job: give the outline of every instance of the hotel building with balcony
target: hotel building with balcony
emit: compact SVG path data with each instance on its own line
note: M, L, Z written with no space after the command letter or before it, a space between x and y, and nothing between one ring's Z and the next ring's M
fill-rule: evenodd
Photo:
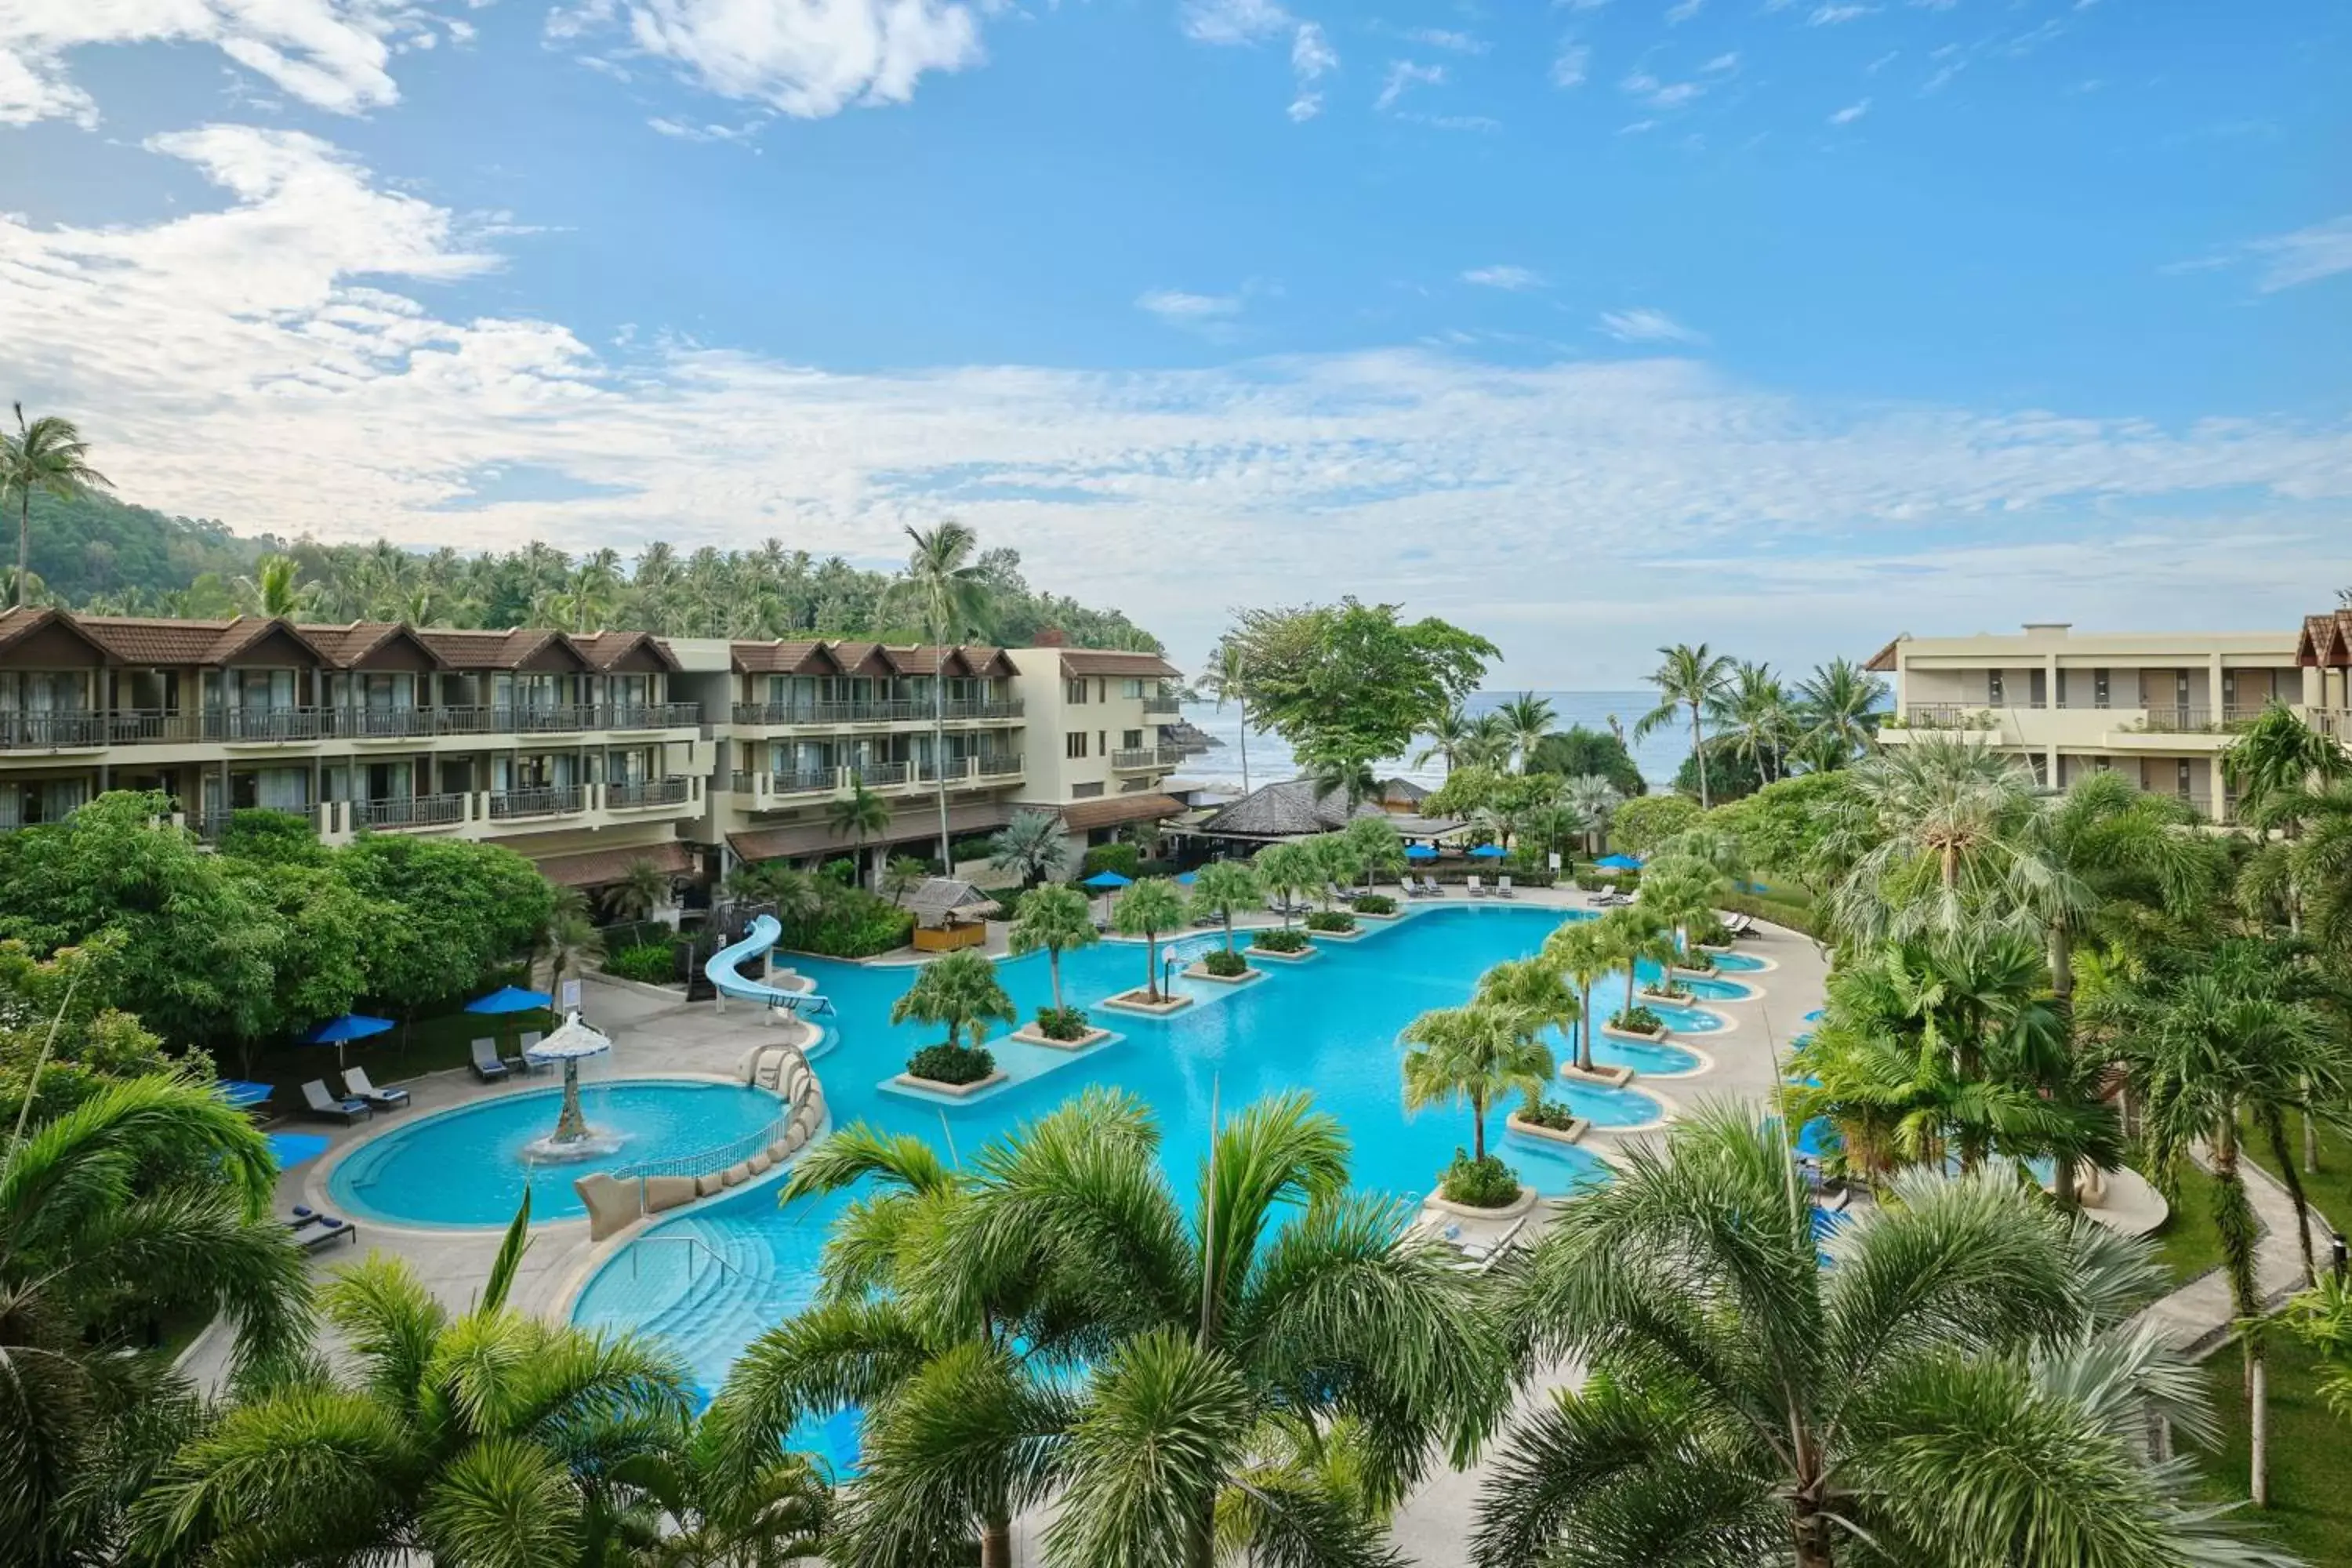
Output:
M2144 789L2179 796L2217 820L2230 821L2235 808L2218 761L2233 736L2272 702L2286 704L2321 731L2352 743L2345 682L2352 668L2352 609L2307 617L2303 629L2236 633L2077 633L2063 623L2027 624L2019 634L1941 637L1897 637L1868 662L1871 669L1893 675L1896 705L1879 731L1884 744L1900 747L1925 734L1964 731L2028 763L2042 784L2063 788L2091 770L2118 770Z
M1159 728L1173 716L1172 668L1156 656L1062 648L892 647L871 643L660 638L645 633L418 628L386 623L318 625L260 617L195 621L83 616L47 608L0 611L0 829L56 820L109 788L163 791L185 824L209 839L238 807L273 807L306 816L331 845L368 830L492 839L530 857L551 879L583 887L612 882L642 859L674 876L716 877L731 859L826 858L852 847L825 821L828 804L860 784L884 796L893 814L872 845L929 846L937 837L936 788L944 770L955 836L992 831L1024 805L1057 812L1076 839L1181 809L1156 788L1176 759ZM1037 731L1032 712L1056 725L1083 669L1092 682L1086 743ZM945 710L935 756L934 700Z

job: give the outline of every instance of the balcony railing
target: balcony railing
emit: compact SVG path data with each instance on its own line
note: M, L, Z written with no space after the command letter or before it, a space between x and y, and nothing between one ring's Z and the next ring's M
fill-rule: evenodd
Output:
M1024 759L1018 752L1000 755L982 755L977 759L977 773L983 778L999 778L1020 774L1024 770Z
M737 724L772 726L828 726L844 724L928 721L934 717L930 702L913 700L880 700L737 703L731 707L731 721ZM950 703L948 717L956 717L957 703Z
M1989 710L1959 704L1916 704L1904 710L1899 716L1901 722L1897 727L1926 730L1985 731L1998 730L2000 723L1998 717Z
M445 735L566 732L689 727L698 722L698 703L633 705L562 704L546 707L521 705L455 705L424 708L294 707L276 708L222 706L171 711L158 710L0 711L0 749L30 750L164 743L305 743L331 739L399 739Z
M683 776L672 776L661 779L615 783L606 785L604 801L608 810L681 804L691 796L690 780Z
M2228 706L2219 709L2190 705L2149 706L2139 720L2126 722L2125 729L2144 732L2159 733L2222 733L2252 724L2263 711L2260 707Z
M1153 748L1113 750L1109 758L1114 770L1138 769L1154 767L1157 763L1157 751Z
M768 775L769 793L777 795L830 793L836 787L838 777L836 770L831 768L775 772Z
M868 763L851 766L846 771L851 782L873 787L900 784L908 781L909 766L907 763Z
M988 721L1019 719L1024 715L1024 704L1021 699L966 699L949 700L945 706L944 718L950 721Z
M579 785L533 787L493 793L489 795L489 815L493 820L520 817L574 814L584 808L584 790Z
M447 826L466 820L467 795L460 793L390 797L378 800L355 800L347 804L351 826L380 829Z
M1174 714L1181 711L1181 701L1177 697L1171 695L1151 695L1145 698L1142 704L1142 711L1148 714Z

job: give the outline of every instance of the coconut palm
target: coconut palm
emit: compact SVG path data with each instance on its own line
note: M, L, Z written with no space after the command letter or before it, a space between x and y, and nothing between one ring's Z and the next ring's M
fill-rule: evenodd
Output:
M315 596L299 579L299 563L289 555L271 553L258 558L253 574L238 577L235 589L242 613L265 617L289 618L311 609Z
M549 992L561 995L562 979L568 973L583 973L605 952L603 936L593 924L585 896L578 888L556 888L549 913L539 934L538 948L550 965Z
M1748 758L1764 784L1772 782L1786 753L1794 746L1802 732L1790 694L1767 663L1740 662L1729 681L1707 702L1707 714L1719 740L1734 755Z
M1302 842L1271 844L1257 853L1252 864L1263 889L1284 905L1283 924L1289 925L1289 912L1298 896L1315 885L1318 870L1314 853Z
M1538 744L1549 731L1557 716L1549 701L1530 691L1523 691L1503 703L1496 710L1510 732L1512 745L1517 755L1520 772L1527 772Z
M1214 697L1216 711L1222 713L1228 700L1236 703L1239 710L1238 739L1244 795L1252 792L1246 745L1249 730L1249 695L1244 647L1232 637L1220 640L1212 656L1210 666L1203 675L1202 683Z
M1542 1100L1541 1087L1549 1084L1556 1069L1545 1040L1548 1030L1564 1037L1579 1026L1583 1016L1581 1000L1555 963L1541 954L1533 957L1498 962L1482 973L1474 994L1474 1004L1503 1008L1513 1016L1524 1049L1541 1052L1544 1065L1538 1086L1526 1096L1531 1110Z
M163 1361L140 1352L139 1328L163 1314L228 1317L240 1368L258 1366L297 1348L308 1325L308 1294L300 1256L269 1212L277 1184L276 1161L255 1125L201 1083L152 1076L106 1084L54 1120L19 1125L0 1158L0 1526L17 1561L35 1565L88 1563L87 1549L114 1530L113 1463L144 1423L183 1420L192 1392Z
M989 841L992 868L1017 874L1024 889L1064 876L1069 868L1068 837L1056 814L1037 810L1021 810Z
M1402 1061L1404 1104L1409 1111L1438 1105L1467 1105L1473 1122L1473 1159L1486 1157L1485 1127L1493 1102L1515 1091L1538 1100L1556 1069L1550 1056L1512 1007L1477 1000L1463 1006L1426 1010L1408 1025L1400 1037L1408 1047Z
M940 863L951 866L948 805L948 784L944 734L945 647L962 642L982 628L990 619L991 581L978 561L978 536L965 524L950 519L927 530L908 526L903 530L912 545L905 573L895 596L915 615L929 640L941 647L941 665L930 676L934 704L931 758L935 765Z
M1424 732L1430 743L1414 755L1412 764L1416 768L1427 766L1433 760L1442 760L1449 776L1459 760L1462 751L1472 736L1472 722L1457 702L1448 706L1426 725Z
M1499 712L1488 711L1471 719L1464 738L1455 744L1454 757L1450 766L1483 766L1501 771L1508 768L1517 740L1508 722Z
M1403 838L1392 821L1384 815L1354 817L1341 834L1351 852L1357 873L1364 877L1368 888L1375 885L1380 876L1401 877L1409 863Z
M1710 806L1701 719L1710 703L1719 699L1728 683L1735 662L1727 655L1711 653L1706 643L1696 646L1681 645L1658 649L1664 662L1646 679L1659 690L1661 702L1634 724L1633 738L1637 741L1677 720L1687 709L1692 753L1696 762L1702 808Z
M378 1253L341 1273L320 1294L325 1315L344 1341L345 1381L314 1371L269 1384L184 1448L171 1470L140 1504L144 1548L182 1561L263 1563L398 1561L412 1553L440 1562L563 1566L600 1560L632 1509L610 1484L616 1467L679 1444L691 1406L688 1378L674 1358L629 1338L597 1335L510 1309L507 1300L527 1242L528 1200L510 1226L475 1309L453 1320L405 1262Z
M21 402L14 406L18 429L13 436L0 431L0 503L14 496L19 513L19 537L14 582L16 605L23 606L31 575L29 561L29 508L36 490L64 500L81 496L93 489L111 489L110 481L89 464L89 447L73 422L52 415L26 422Z
M1662 972L1680 956L1671 927L1654 908L1638 905L1611 909L1596 924L1611 955L1612 968L1622 968L1625 979L1623 1011L1629 1012L1634 1007L1639 965L1646 961L1659 966Z
M2284 906L2291 930L2301 932L2322 954L2352 955L2352 782L2336 780L2317 788L2275 794L2263 802L2264 819L2293 819L2294 835L2266 844L2247 862L2241 882L2241 894L2257 908Z
M2048 960L2053 991L2062 1002L2071 1001L2074 987L2074 943L2085 935L2126 936L2133 921L2147 915L2188 919L2219 889L2227 868L2219 841L2197 827L2193 811L2181 803L2141 791L2117 773L2095 770L2044 801L2036 838L2056 874L2028 884L2048 931Z
M828 828L835 836L851 837L863 874L864 848L870 837L887 830L892 818L888 803L860 782L853 784L849 794L836 796L825 806Z
M2084 902L2072 877L2047 854L2037 788L2030 772L1972 737L1930 735L1864 759L1850 770L1852 784L1838 805L1824 853L1851 868L1832 894L1832 913L1843 930L1864 941L1929 930L1956 930L1978 918L2004 919L2038 932L2045 929L2045 911Z
M1057 885L1034 889L1024 895L1008 931L1009 950L1017 955L1042 950L1047 953L1054 1005L1057 1011L1064 1006L1060 966L1063 953L1092 945L1099 940L1086 896L1076 888Z
M1875 1207L1828 1244L1839 1266L1819 1268L1813 1213L1778 1129L1714 1110L1680 1123L1664 1148L1629 1146L1616 1180L1562 1210L1504 1290L1528 1381L1570 1357L1587 1369L1580 1388L1556 1387L1504 1437L1483 1490L1469 1556L1481 1568L1537 1563L1631 1568L1663 1563L1830 1568L1838 1562L1960 1568L1998 1561L2157 1568L2193 1563L2284 1564L2200 1500L2191 1460L2149 1461L2144 1430L2158 1414L2203 1444L2219 1436L2192 1369L2152 1335L2121 1325L2167 1282L2147 1245L2041 1207L1992 1178L1900 1177L1895 1204Z
M672 890L670 875L648 859L640 858L631 862L613 889L612 896L614 906L630 920L642 921L647 919L654 910L668 900Z
M1179 888L1168 878L1147 878L1137 882L1121 896L1113 912L1113 926L1122 935L1144 937L1147 947L1147 998L1154 1004L1163 999L1159 985L1158 940L1161 933L1180 929L1184 920L1184 900Z
M2313 730L2286 705L2273 700L2225 748L2218 761L2225 781L2237 796L2240 813L2250 816L2259 813L2273 797L2302 791L2314 783L2352 775L2352 756L2326 736Z
M1378 794L1379 786L1367 760L1358 757L1331 755L1302 759L1318 800L1335 795L1341 797L1344 812L1351 816L1361 803Z
M1875 738L1888 689L1882 679L1843 657L1816 668L1812 675L1796 684L1794 710L1801 731L1798 744L1816 769L1839 767L1868 751Z
M1217 917L1223 928L1226 952L1234 952L1235 944L1234 918L1236 911L1255 909L1262 896L1260 879L1248 861L1222 860L1202 867L1196 872L1190 905L1199 915Z
M1592 986L1613 971L1619 960L1614 947L1614 933L1602 920L1580 920L1563 924L1545 941L1539 956L1557 969L1566 982L1575 988L1578 1005L1577 1066L1585 1073L1593 1070L1592 1038L1596 1024L1591 1000Z
M907 893L929 878L930 869L924 860L909 856L892 856L887 858L883 869L881 892L893 902L902 902Z
M978 952L968 950L944 954L922 965L912 985L894 1003L888 1017L893 1025L911 1020L946 1026L946 1045L960 1047L967 1033L973 1047L984 1043L990 1021L1013 1023L1017 1015L992 961Z

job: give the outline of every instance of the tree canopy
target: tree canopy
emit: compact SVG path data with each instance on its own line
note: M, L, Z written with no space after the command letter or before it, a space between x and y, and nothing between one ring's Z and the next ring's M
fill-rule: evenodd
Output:
M1252 718L1284 737L1304 759L1359 762L1402 754L1417 736L1473 691L1498 650L1488 640L1433 616L1406 624L1394 605L1366 605L1350 596L1335 605L1243 611L1227 639L1240 649L1248 672Z

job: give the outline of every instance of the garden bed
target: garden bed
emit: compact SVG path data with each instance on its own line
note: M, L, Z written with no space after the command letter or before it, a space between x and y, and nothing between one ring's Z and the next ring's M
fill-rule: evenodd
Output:
M1510 1204L1497 1207L1486 1207L1454 1202L1444 1197L1442 1192L1432 1192L1424 1206L1455 1217L1476 1219L1510 1219L1529 1212L1538 1201L1539 1195L1534 1188L1522 1184L1516 1198Z
M930 1094L941 1095L960 1100L968 1099L1010 1081L1009 1075L1000 1068L982 1079L969 1083L956 1084L919 1077L909 1072L898 1075L889 1081L899 1087Z
M1622 1027L1613 1023L1604 1023L1600 1031L1603 1036L1654 1044L1665 1042L1670 1031L1662 1026L1654 1031L1637 1030Z
M1218 974L1208 970L1200 963L1196 963L1181 972L1185 977L1226 985L1240 985L1264 978L1265 972L1247 967L1239 974Z
M1270 959L1288 963L1302 962L1316 956L1316 950L1310 945L1297 952L1284 952L1255 945L1249 949L1250 957L1254 960Z
M1588 1071L1570 1062L1559 1066L1559 1076L1569 1080L1605 1087L1620 1089L1627 1087L1635 1076L1635 1069L1630 1068L1596 1066ZM1605 1029L1604 1033L1615 1033Z
M1507 1129L1520 1134L1562 1143L1574 1144L1581 1139L1591 1124L1586 1118L1576 1118L1568 1128L1562 1129L1527 1120L1516 1110L1507 1116Z
M1066 1051L1081 1051L1103 1043L1113 1037L1113 1032L1105 1028L1090 1026L1080 1037L1069 1040L1056 1039L1043 1034L1033 1022L1022 1026L1010 1033L1007 1038L1017 1042Z
M1155 1002L1145 990L1138 989L1115 995L1098 1004L1101 1007L1153 1016L1162 1016L1172 1014L1192 1005L1193 997L1164 994Z

